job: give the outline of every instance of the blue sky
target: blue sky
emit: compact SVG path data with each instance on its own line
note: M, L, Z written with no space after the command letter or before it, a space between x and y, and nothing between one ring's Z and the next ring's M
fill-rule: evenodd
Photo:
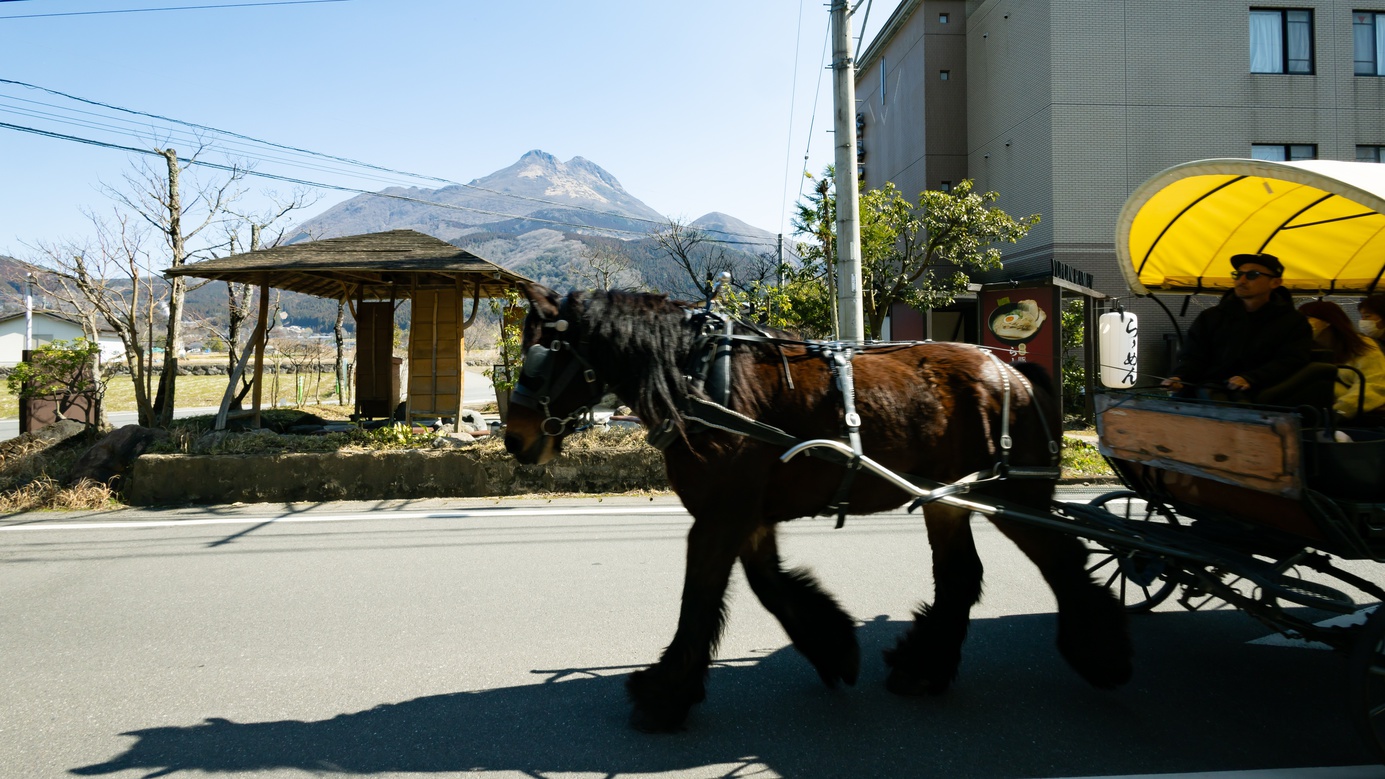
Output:
M581 155L608 170L633 194L664 215L691 219L717 209L770 231L786 231L807 150L809 171L818 172L833 158L831 71L823 71L828 14L823 0L704 0L699 3L369 0L77 15L81 12L273 2L269 0L0 0L0 76L86 99L407 172L464 183L508 166L532 148L566 159ZM82 209L110 209L100 183L122 185L131 154L0 127L0 253L30 257L29 245L77 237L91 232ZM172 144L165 122L127 115L12 84L0 84L0 122L134 146ZM437 187L438 183L392 176L365 178L352 165L325 172L263 159L258 170L367 190L393 185ZM879 0L866 18L867 43L894 8L895 0ZM262 190L290 191L289 184L250 180L248 205L256 204ZM305 217L351 196L328 191ZM852 28L859 35L864 6ZM119 133L106 127L130 120Z

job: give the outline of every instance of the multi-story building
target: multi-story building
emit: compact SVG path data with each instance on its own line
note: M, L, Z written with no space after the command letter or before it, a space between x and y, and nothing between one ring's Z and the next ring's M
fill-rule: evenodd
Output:
M997 205L1013 215L1039 214L1042 220L1019 245L1004 247L1007 270L1044 266L1054 260L1092 274L1094 288L1111 296L1128 294L1115 263L1114 230L1127 195L1148 178L1171 165L1202 158L1328 159L1383 161L1385 145L1385 0L1298 0L1278 4L1223 0L904 0L858 60L856 84L861 170L867 189L892 180L906 195L972 178L979 190L1001 193ZM1144 316L1145 345L1172 329L1154 306L1136 304ZM1148 348L1141 363L1146 373L1161 371L1168 350ZM1187 319L1216 300L1208 294L1194 301Z

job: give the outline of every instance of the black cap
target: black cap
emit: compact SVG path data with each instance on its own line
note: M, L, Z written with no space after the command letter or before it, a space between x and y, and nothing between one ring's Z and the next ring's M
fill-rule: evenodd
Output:
M1276 256L1266 253L1246 253L1233 255L1229 261L1233 269L1238 269L1243 265L1249 263L1258 264L1270 270L1273 275L1281 277L1284 271L1284 266Z

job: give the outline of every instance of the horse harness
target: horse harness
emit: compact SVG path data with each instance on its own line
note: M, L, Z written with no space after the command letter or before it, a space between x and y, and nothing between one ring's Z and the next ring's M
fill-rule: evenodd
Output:
M861 465L860 417L856 410L852 359L862 348L847 342L806 342L772 337L749 323L741 323L755 334L733 332L737 321L708 310L684 309L685 316L699 332L686 367L690 384L709 398L686 394L676 404L687 434L718 430L789 449L803 441L776 427L730 409L732 347L736 341L773 346L780 355L788 389L794 389L783 344L803 346L827 359L843 404L843 424L852 455L831 449L811 450L805 453L844 466L846 471L834 496L820 514L837 514L837 528L843 527L849 507L848 494ZM512 390L511 403L542 413L541 432L556 437L587 415L603 395L604 388L582 349L561 338L555 338L547 348L535 343L526 353L520 379ZM999 370L1003 390L1000 437L996 464L946 485L902 473L903 478L931 490L928 496L914 500L909 511L946 496L965 493L979 483L1009 478L1057 478L1059 447L1047 431L1051 462L1049 467L1012 466L1009 462L1013 442L1010 435L1011 373L1033 398L1035 389L1025 376L988 351L984 351ZM580 375L588 387L585 403L562 418L550 413L549 403ZM648 432L649 444L663 451L680 437L672 417ZM557 373L553 353L568 352L574 358L561 373ZM564 333L570 324L561 317L542 326Z

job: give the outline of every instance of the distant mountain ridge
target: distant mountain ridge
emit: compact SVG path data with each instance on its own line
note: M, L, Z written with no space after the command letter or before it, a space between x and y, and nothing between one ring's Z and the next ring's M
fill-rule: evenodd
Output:
M397 229L413 229L450 242L474 232L519 234L543 228L583 232L595 228L614 228L644 234L657 228L668 220L628 192L614 176L586 158L576 157L564 162L541 150L532 150L512 165L464 185L452 185L433 190L418 188L388 188L376 194L360 195L334 207L303 223L293 241L343 236Z

